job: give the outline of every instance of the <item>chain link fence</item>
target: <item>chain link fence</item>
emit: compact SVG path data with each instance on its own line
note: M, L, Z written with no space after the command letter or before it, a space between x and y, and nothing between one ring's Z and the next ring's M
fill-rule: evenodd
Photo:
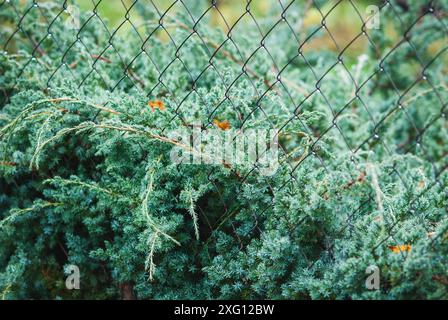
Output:
M124 1L93 0L78 6L70 1L25 1L3 0L0 5L2 54L16 70L13 85L2 86L1 107L7 105L13 95L25 89L22 80L31 77L37 79L36 85L46 94L67 80L82 90L88 82L112 92L144 97L154 112L170 109L173 117L157 133L162 138L179 125L194 128L193 106L200 106L198 128L203 131L214 128L233 129L243 133L248 129L260 128L274 130L278 143L278 169L272 175L260 178L259 158L245 171L224 162L243 194L247 185L261 184L269 196L263 211L253 210L253 231L262 238L265 213L278 203L277 195L297 192L307 188L300 176L306 171L339 172L338 190L320 187L310 191L324 205L328 199L341 203L341 212L335 207L334 214L342 222L336 231L319 230L322 239L348 239L369 230L356 230L356 223L374 209L386 232L372 247L374 252L382 247L403 244L403 234L396 236L396 229L404 225L409 217L416 217L431 237L432 242L440 241L445 232L434 234L435 222L428 218L420 199L435 190L446 192L447 146L446 141L448 31L446 5L441 1L285 1L190 1L186 0L164 1L146 0ZM225 224L231 225L242 250L248 244L239 237L237 214L242 210L251 210L248 204L234 204L214 166L207 169L207 175L215 190L217 206L222 213L214 223L204 222L202 227L211 229L201 233L202 241L213 241L213 234ZM406 202L395 203L392 213L383 179L401 187L409 196ZM402 156L411 156L426 163L417 182L413 184ZM90 121L100 126L104 115L118 114L113 104L103 101ZM309 215L298 216L296 222L284 217L293 232L308 221ZM331 260L338 240L322 242L322 249ZM207 220L207 204L196 203L197 219ZM303 254L310 268L319 260L309 254ZM360 185L368 185L357 194L351 190ZM235 6L233 16L228 15L228 5ZM347 204L351 198L352 210L348 213ZM119 12L119 17L110 15L110 11ZM381 168L372 163L385 163ZM216 91L210 82L221 89Z

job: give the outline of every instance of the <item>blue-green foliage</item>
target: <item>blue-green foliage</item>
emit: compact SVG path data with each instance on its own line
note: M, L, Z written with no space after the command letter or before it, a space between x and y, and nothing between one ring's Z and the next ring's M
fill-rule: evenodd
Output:
M424 1L415 1L406 9L391 0L393 9L382 9L382 22L394 31L366 30L371 40L362 56L343 54L344 64L338 64L338 52L304 46L303 56L298 56L299 45L317 26L303 26L295 39L291 27L299 25L305 3L294 3L286 12L286 19L267 35L262 47L259 31L252 21L240 22L229 36L219 28L211 27L206 14L198 25L181 6L163 21L177 28L158 29L145 41L155 26L110 35L96 15L81 16L82 31L70 30L61 15L48 30L48 22L55 18L60 8L49 2L29 11L22 23L22 30L10 41L7 52L0 54L1 105L0 121L0 298L121 298L123 284L129 284L138 298L159 299L237 299L285 299L448 298L448 197L447 152L448 126L446 118L447 84L447 33L446 4L436 6L439 19L427 14L412 28L411 41L394 48L408 27L425 11ZM280 167L273 176L263 176L256 170L218 165L176 165L170 159L172 144L163 139L167 132L195 122L211 128L213 119L228 120L233 128L280 129ZM64 268L72 263L81 269L81 290L66 290ZM18 16L4 3L0 15L8 27L0 32L1 43L7 42ZM381 272L381 290L366 290L366 267L376 264ZM259 21L261 31L266 33L280 17L280 6L271 18ZM138 4L131 12L157 20L157 14ZM148 100L162 100L167 109L150 111ZM412 245L410 252L394 253L388 246ZM421 69L436 57L425 71L426 79L412 85L420 76ZM40 46L34 53L26 33ZM205 7L190 10L197 20ZM322 29L313 37L328 37ZM351 74L359 85L368 80L358 91ZM221 46L209 64L210 56Z

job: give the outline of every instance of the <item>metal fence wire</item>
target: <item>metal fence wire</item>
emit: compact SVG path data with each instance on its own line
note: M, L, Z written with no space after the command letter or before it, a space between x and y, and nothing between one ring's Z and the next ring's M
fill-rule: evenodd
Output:
M207 121L201 124L202 129L212 128L222 108L230 108L237 115L232 121L232 128L245 129L255 115L264 117L264 128L279 130L278 135L287 134L290 126L298 127L308 142L293 152L282 143L279 150L280 172L288 177L280 186L271 183L276 176L262 178L271 195L271 202L264 207L267 212L276 202L276 194L300 189L304 187L298 176L299 170L306 162L313 163L310 167L344 172L347 181L334 196L343 200L346 191L369 175L362 157L370 152L388 156L412 154L431 163L432 168L421 191L401 207L387 223L387 237L378 240L374 250L394 239L395 230L405 217L419 214L427 230L431 231L424 214L416 211L421 197L432 190L446 188L441 179L448 167L446 146L440 154L429 149L427 135L435 124L446 123L447 101L446 86L448 25L442 1L420 1L417 5L411 1L321 1L315 0L239 1L229 4L241 9L237 16L230 17L224 6L232 1L155 0L113 1L98 0L86 1L80 10L72 1L35 1L3 0L0 5L2 55L16 64L19 69L13 86L2 88L2 109L13 94L24 89L22 83L36 64L40 66L39 85L44 93L60 85L60 76L82 88L91 80L111 92L117 91L143 96L152 101L169 96L175 116L170 121L187 123L190 103L200 103L208 113ZM353 232L354 220L361 219L368 208L378 206L378 191L373 187L370 193L359 195L363 200L350 212L334 213L346 215L345 223L336 235ZM230 199L223 196L220 201L223 213L217 224L209 226L212 233L224 220L233 225L233 215L242 208L234 207ZM330 120L323 130L317 130L306 121L306 115L313 112L317 104ZM402 174L399 159L390 165L387 175L408 189L413 188ZM327 140L337 140L339 152L344 149L351 166L333 161ZM210 79L221 84L222 94L217 94L214 104L204 96L208 93ZM235 170L242 187L257 175L259 168L256 164L242 176ZM252 103L242 108L239 89L242 82L247 83L246 95L250 95ZM219 195L224 187L214 174L215 169L209 167L208 177ZM432 99L432 112L417 112L419 99ZM177 76L187 78L190 87L180 93L176 88ZM253 212L254 230L262 234L259 220L265 212ZM97 122L108 107L106 101L92 121ZM362 119L358 129L346 120L351 117ZM372 96L383 96L383 105L372 104ZM335 241L323 247L331 258ZM400 143L392 142L391 135L395 136L404 136ZM369 4L377 7L377 12L365 12ZM349 20L340 20L340 10L344 11ZM110 16L109 11L121 12L120 18ZM322 199L328 196L324 191L315 190ZM258 7L267 4L269 9L260 13ZM399 132L404 127L396 123L406 124L408 133ZM164 54L160 55L155 46L162 46ZM306 256L311 267L316 260ZM402 74L413 74L411 81ZM283 121L273 121L273 114ZM299 227L301 220L292 224Z

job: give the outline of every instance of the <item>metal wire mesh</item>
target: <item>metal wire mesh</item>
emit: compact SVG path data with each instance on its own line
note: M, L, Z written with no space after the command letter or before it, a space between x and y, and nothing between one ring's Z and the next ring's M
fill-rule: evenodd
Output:
M56 74L65 71L80 88L89 80L94 79L109 90L135 91L152 99L173 91L172 78L167 76L174 69L183 71L188 77L190 88L183 96L174 96L175 117L171 121L180 120L186 124L184 104L190 99L196 99L206 106L201 88L205 87L203 79L212 74L219 79L225 92L210 109L207 123L202 124L202 129L213 127L213 121L222 106L229 104L238 112L239 106L232 94L232 90L240 81L246 81L251 85L254 102L251 113L240 113L236 128L243 129L254 112L263 114L272 128L277 126L269 120L272 106L266 105L266 99L270 94L281 95L295 110L278 129L280 135L290 123L298 123L311 139L306 150L301 155L299 161L290 161L292 155L281 147L281 162L288 171L289 177L280 188L271 185L267 177L265 181L272 194L271 202L265 210L275 203L275 194L285 189L300 189L297 179L297 169L308 161L325 170L333 170L335 164L328 165L329 159L322 156L321 142L328 137L341 136L353 166L346 170L348 183L339 190L341 195L365 175L359 164L358 153L377 148L390 155L412 153L424 158L433 164L431 181L419 194L424 194L433 188L444 188L439 179L448 167L445 154L437 160L425 149L425 135L434 123L446 121L446 97L436 80L429 77L426 71L434 66L445 63L447 50L446 38L429 59L413 41L412 35L426 20L437 21L440 27L439 32L447 36L446 13L440 10L437 1L427 1L412 21L403 21L400 13L407 1L385 1L378 3L379 13L388 12L401 26L401 30L386 54L377 48L378 39L373 36L367 26L372 17L366 17L355 0L334 1L324 7L321 1L272 1L277 16L268 24L261 24L253 9L254 1L248 0L241 14L231 23L221 9L219 1L213 0L202 10L192 10L192 2L185 0L168 1L162 6L151 0L118 1L92 0L92 9L78 27L73 29L71 34L61 35L58 31L59 25L65 22L70 1L57 2L39 1L2 1L0 11L14 13L14 19L0 36L0 42L6 55L20 54L21 50L28 53L17 77L17 87L31 64L38 63L46 70L42 75L46 85L42 89L47 92L52 86ZM396 83L387 68L398 60L404 47L410 48L419 70L413 82L405 87ZM407 106L423 86L434 96L440 108L438 114L429 114L425 121L417 120ZM342 4L351 10L351 16L360 26L354 37L348 40L334 34L334 26L327 23ZM310 102L317 97L333 118L324 131L316 132L302 121L302 111L310 108ZM355 54L359 41L365 42L373 56L377 57L375 71L369 75L354 74L347 60ZM371 124L371 131L361 135L359 140L347 137L342 119L347 116L355 103ZM397 120L408 122L414 131L410 140L393 146L382 135L383 129ZM381 81L386 81L396 93L395 101L388 100L387 111L380 119L372 111L369 95L381 92ZM335 104L335 99L327 94L330 74L343 74L352 92L343 105ZM280 60L277 52L272 54L272 37L278 32L290 33L289 41L295 43L296 52L286 52ZM362 216L363 210L376 201L372 191L353 212L346 213L346 222L334 237L347 231L354 232L352 221ZM401 222L400 217L415 214L414 208L420 197L415 197L404 205L396 220L388 225L387 237L379 240L376 248L394 236L394 230ZM337 58L330 58L318 67L310 54L319 50L312 41L324 37ZM311 10L317 14L319 22L309 34L301 34L303 19L292 22L294 15L303 16ZM103 6L119 6L124 15L114 28L100 12ZM223 213L219 223L226 221L242 208L233 206L229 199L220 198ZM97 46L93 48L84 36L85 29L100 28L107 37L97 40ZM290 68L297 68L308 75L310 82L303 84L284 76ZM256 55L263 55L270 65L265 74L258 74L251 65ZM165 38L166 57L153 56L152 39ZM212 15L220 24L216 39L202 33L205 28L213 28L205 21ZM217 59L218 55L240 70L236 77L228 79L224 68ZM193 46L200 46L204 55L193 64L185 58L185 53ZM257 45L250 47L234 35L244 33L250 29L250 37L258 37ZM107 75L101 66L112 63L121 70L117 81ZM151 65L154 77L149 80L139 73L139 64ZM256 164L247 174L238 177L241 187L259 170ZM399 168L395 163L388 173L406 186ZM217 194L221 194L222 186L214 177L212 169L209 173L210 182L214 185ZM90 71L84 74L76 72L78 62L90 64ZM259 218L264 212L253 212L254 227L260 234ZM152 15L145 17L136 9L141 5L151 8ZM125 43L126 33L137 35L138 43ZM180 11L187 19L188 23L177 20ZM331 256L334 243L324 248ZM124 56L122 46L133 46ZM4 94L6 101L12 90ZM295 229L303 221L295 221ZM209 227L213 232L219 225ZM311 267L314 259L307 259ZM43 59L50 54L52 59ZM38 28L46 32L37 33Z

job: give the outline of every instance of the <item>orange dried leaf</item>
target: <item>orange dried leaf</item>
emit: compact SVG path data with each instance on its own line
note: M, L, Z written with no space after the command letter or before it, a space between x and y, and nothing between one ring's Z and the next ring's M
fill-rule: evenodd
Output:
M225 120L221 122L215 118L214 123L219 129L224 130L229 130L231 127L230 123L226 120Z
M155 101L150 101L149 100L148 105L154 113L155 109L160 109L158 110L163 111L165 109L165 105L164 105L163 101L159 100L153 100Z
M394 253L398 253L408 251L406 252L410 252L412 248L412 246L410 245L397 245L395 246L388 246L389 249Z
M224 161L223 163L224 167L228 169L232 169L232 166L228 163L227 163Z
M428 238L433 238L436 234L436 232L428 232L427 234Z

